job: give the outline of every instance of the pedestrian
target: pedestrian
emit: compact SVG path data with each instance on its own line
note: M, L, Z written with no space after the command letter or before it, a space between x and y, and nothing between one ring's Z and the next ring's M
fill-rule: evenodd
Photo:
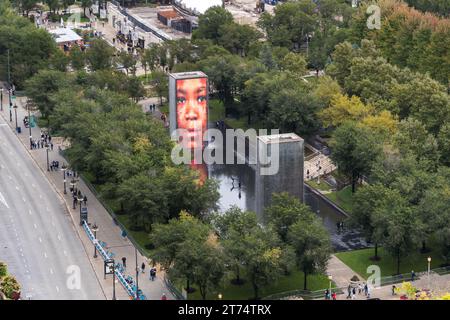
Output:
M415 277L415 273L413 269L411 272L411 281L414 281Z
M326 289L325 294L325 300L328 300L329 298L329 291L330 290Z
M331 296L332 296L332 300L337 300L336 292L333 292Z
M336 224L338 234L340 231L340 222L338 222Z
M354 287L351 293L351 299L354 300L355 300L356 296L355 295L356 292Z
M116 39L113 37L112 42L113 40L113 44L115 44Z
M162 300L167 300L167 298L165 294L166 293L163 293L161 299Z
M363 289L362 285L360 282L358 285L358 294L362 294L361 293Z
M349 284L347 289L348 291L347 299L351 298L351 285Z
M150 276L152 281L154 281L154 280L156 276L156 269L157 268L153 267L150 272Z
M126 268L126 257L122 257L122 259L123 267Z
M364 285L364 292L367 297L368 294L368 286L366 282Z
M53 151L53 143L51 142L50 141L51 151Z
M145 263L143 262L141 266L141 272L144 273L145 273Z
M396 292L396 286L394 285L392 285L392 295L396 295L395 290Z
M87 203L87 196L85 195L83 199L84 204L86 207Z

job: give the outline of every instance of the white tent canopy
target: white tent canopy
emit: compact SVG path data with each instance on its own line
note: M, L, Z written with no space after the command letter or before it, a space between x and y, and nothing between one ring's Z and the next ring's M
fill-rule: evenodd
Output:
M52 34L57 44L58 43L74 42L82 40L82 38L76 33L72 30L68 28L58 28L56 29L51 29L47 31L51 34Z

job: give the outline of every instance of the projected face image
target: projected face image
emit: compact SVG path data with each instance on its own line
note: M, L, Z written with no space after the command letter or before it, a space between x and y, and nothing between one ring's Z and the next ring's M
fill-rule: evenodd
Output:
M207 78L198 78L196 79L177 80L176 102L177 118L177 127L180 129L186 129L188 132L187 136L183 138L183 142L187 148L201 148L203 144L203 134L207 128Z

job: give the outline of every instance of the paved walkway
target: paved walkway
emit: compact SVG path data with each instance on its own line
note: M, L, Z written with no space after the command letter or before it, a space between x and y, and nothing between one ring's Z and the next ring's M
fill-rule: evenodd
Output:
M108 299L112 298L112 276L108 275L106 280L104 280L103 269L103 261L101 257L93 258L94 251L94 247L88 238L85 232L79 225L79 208L72 209L72 198L69 189L69 179L67 179L67 195L63 193L63 171L47 171L47 162L45 149L40 149L30 150L29 129L23 126L23 118L28 114L24 107L26 98L22 97L16 99L17 109L17 119L18 125L22 127L22 133L17 135L19 141L24 144L25 148L44 173L54 189L63 200L69 212L75 228L78 233L87 252L93 252L89 257L98 278ZM112 218L106 210L90 191L86 185L80 180L77 187L83 194L87 196L89 213L88 219L90 223L96 223L99 227L97 234L97 238L107 243L107 247L116 247L111 249L116 255L116 261L126 256L127 262L127 266L126 275L130 275L135 279L136 273L134 268L135 262L135 248L129 240L121 236L121 229L114 223ZM159 300L164 292L169 300L175 299L164 284L163 280L163 273L157 265L157 278L153 282L149 280L149 262L147 258L138 253L138 266L140 267L143 261L147 264L145 274L139 276L139 287L149 300ZM13 110L13 121L9 122L8 94L4 94L3 106L4 111L0 113L14 131L15 117ZM57 153L58 145L54 144L54 151L49 151L49 162L56 160L60 162L60 168L65 160ZM116 298L122 300L129 299L128 295L123 288L120 283L116 283ZM32 136L34 140L40 138L40 128L36 127L32 129Z
M354 271L334 255L332 255L327 268L327 274L332 276L332 280L334 281L337 287L342 288L344 293L337 295L337 300L347 300L347 288L350 282L350 279L355 275L362 280L360 283L364 283L365 281L363 277ZM423 289L431 287L432 292L437 296L443 295L447 292L450 292L450 274L444 275L439 275L433 272L432 272L429 277L424 273L416 280L411 283L418 289ZM378 298L384 300L399 300L399 295L392 295L392 285L386 285L380 287L370 288L370 294L371 298ZM363 293L359 294L357 293L354 300L366 300L367 298ZM401 283L396 284L396 286L400 287Z

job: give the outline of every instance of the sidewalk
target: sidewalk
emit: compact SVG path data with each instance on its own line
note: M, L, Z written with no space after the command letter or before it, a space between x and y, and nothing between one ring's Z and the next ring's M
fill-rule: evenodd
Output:
M99 256L93 259L94 251L94 246L79 223L79 208L72 209L72 198L69 188L70 177L66 178L67 194L63 194L63 171L47 171L47 157L45 148L30 150L29 129L23 126L23 118L28 114L24 107L26 97L17 97L16 101L17 107L17 124L22 127L22 133L17 135L20 141L47 178L66 205L70 217L88 255L91 263L108 300L112 298L112 275L108 275L105 281L103 271L103 259ZM116 262L122 262L121 257L126 257L127 265L125 276L129 275L136 279L135 264L135 248L129 240L121 236L121 230L114 222L111 216L90 191L81 179L76 186L82 194L87 196L88 216L89 223L98 225L97 238L107 243L107 247L116 247L109 250L115 253ZM148 300L159 300L164 292L169 300L175 300L173 296L165 285L163 279L164 274L158 267L156 280L152 282L149 278L149 271L150 267L148 259L138 252L137 262L139 269L143 261L147 264L144 275L139 272L139 286ZM4 93L3 110L0 114L14 131L15 117L13 110L13 121L9 123L9 110L8 95ZM68 163L58 153L58 145L54 144L54 150L49 152L49 161L58 160L61 168L63 163ZM126 300L131 299L118 281L116 287L116 296L118 300ZM40 128L36 127L31 129L33 139L40 139Z

